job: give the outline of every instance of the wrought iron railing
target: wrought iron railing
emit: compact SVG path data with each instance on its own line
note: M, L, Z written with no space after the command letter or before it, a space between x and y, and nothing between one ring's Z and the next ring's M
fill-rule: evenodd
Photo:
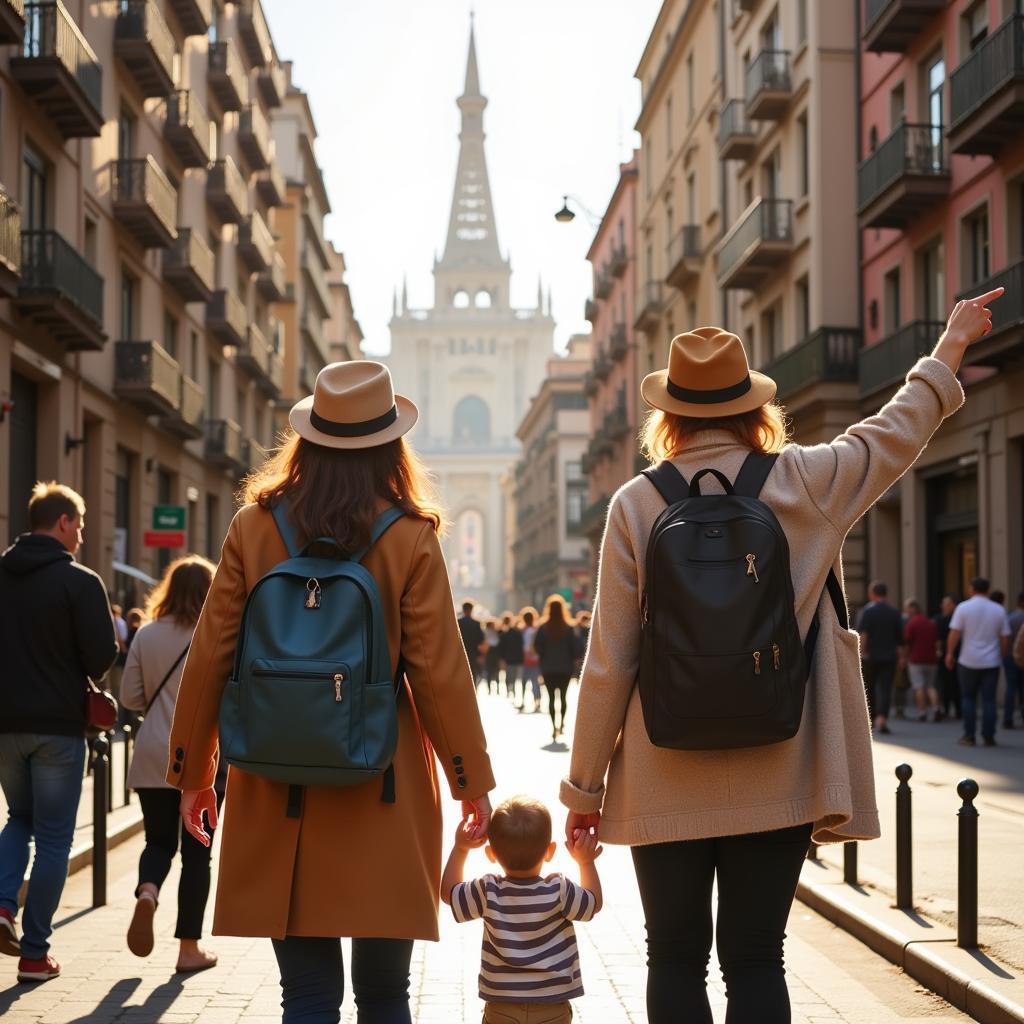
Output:
M161 397L174 409L180 405L181 385L181 375L178 363L157 342L145 340L120 340L115 345L115 387L139 388L152 391Z
M76 80L96 110L102 110L102 73L99 61L80 30L60 0L41 0L25 4L26 27L23 42L23 56L27 58L42 58L55 57Z
M0 186L0 261L11 271L15 273L19 272L21 264L21 244L20 213L17 205L4 189Z
M243 216L248 208L248 195L245 181L233 159L229 156L213 162L210 166L207 179L207 191L214 194L223 193L232 204Z
M233 421L224 419L208 420L206 426L206 448L207 456L225 459L237 464L241 464L242 448L241 428Z
M861 345L860 332L855 328L821 327L792 349L784 353L764 367L764 371L776 381L779 399L783 399L809 386L823 382L857 381L858 375L858 357Z
M187 128L196 138L208 162L210 153L211 122L210 117L192 90L178 90L167 99L167 116L169 126Z
M164 252L164 270L191 269L210 292L215 288L215 258L212 251L203 239L201 233L189 228L179 227L177 238L171 247Z
M879 145L878 149L861 163L858 169L858 207L862 211L875 199L894 183L906 175L943 177L949 174L949 167L942 125L902 123Z
M266 21L260 0L240 0L238 10L243 38L251 64L261 66L272 59L273 50L270 31Z
M245 338L247 329L247 313L245 305L231 290L221 289L214 292L207 308L207 324L217 323L227 325L235 335L241 338Z
M749 136L753 134L753 130L745 108L745 101L740 99L731 99L725 104L720 113L718 129L718 144L721 148L732 136Z
M115 39L145 40L150 46L169 77L173 78L173 69L176 47L173 35L154 0L119 0L117 19L115 25Z
M789 51L765 49L761 51L747 69L745 97L747 104L751 103L760 92L788 92L791 88L789 61Z
M196 428L201 428L204 420L204 392L198 384L186 375L181 374L181 394L179 410L182 421Z
M945 326L941 321L914 320L874 344L863 347L860 352L858 377L860 394L865 396L901 382L917 360L931 351Z
M112 197L115 203L143 203L153 211L172 236L176 233L177 193L151 154L139 159L116 160L112 162Z
M685 260L699 259L701 255L701 229L699 224L688 224L683 226L670 242L667 248L667 258L669 268L673 268Z
M964 290L955 296L955 300L968 299L1000 287L1005 289L1004 294L991 305L992 317L992 334L1008 327L1024 323L1024 259Z
M792 240L792 201L787 199L769 199L763 198L756 201L727 235L719 256L719 275L723 276L733 269L748 250L759 243L778 242L788 242Z
M99 325L103 323L103 278L63 237L53 230L30 230L21 232L21 289L27 291L56 292L77 307Z
M1011 79L1024 76L1024 13L1015 13L1003 22L995 32L981 43L952 74L950 81L951 111L951 127L956 128L960 122L969 117L1000 88Z

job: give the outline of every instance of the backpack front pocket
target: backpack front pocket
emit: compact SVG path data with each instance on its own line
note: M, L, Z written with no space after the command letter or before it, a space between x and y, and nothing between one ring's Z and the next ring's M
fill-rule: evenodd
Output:
M740 654L700 656L671 650L664 651L664 663L670 683L657 688L657 701L664 712L678 718L707 719L747 718L770 714L776 707L779 667L773 653L773 646L763 650Z

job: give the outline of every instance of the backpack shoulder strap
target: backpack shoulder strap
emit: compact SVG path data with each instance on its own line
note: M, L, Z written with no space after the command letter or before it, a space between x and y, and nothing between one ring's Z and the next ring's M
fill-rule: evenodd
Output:
M350 557L352 561L361 562L370 550L391 526L405 515L404 511L398 507L392 506L383 512L375 521L371 530L371 536L369 544L363 548L353 553Z
M290 516L290 503L283 496L273 505L271 510L276 525L287 550L288 555L291 559L298 557L303 549L297 529Z
M733 487L735 493L744 497L757 498L778 458L778 453L765 453L752 450L745 460L735 480Z
M646 469L642 473L653 485L668 505L672 505L686 499L690 496L689 483L676 467L669 460L664 460L657 466Z

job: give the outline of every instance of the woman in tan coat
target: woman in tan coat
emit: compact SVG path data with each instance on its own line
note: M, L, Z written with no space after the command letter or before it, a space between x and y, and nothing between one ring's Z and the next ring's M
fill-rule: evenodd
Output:
M171 729L168 781L182 790L181 813L190 832L205 841L203 818L216 825L213 785L218 759L218 709L231 670L244 602L258 580L288 555L270 512L275 502L287 495L294 525L305 540L332 537L344 551L354 551L368 543L371 522L390 505L406 513L370 549L363 562L380 589L393 675L403 657L406 681L398 705L398 748L394 758L395 803L382 803L380 782L354 786L307 786L299 809L289 805L289 786L230 767L213 931L219 934L272 937L282 976L284 1020L336 1024L344 990L339 936L353 937L352 984L361 1024L409 1021L408 978L413 939L438 939L442 783L483 835L491 812L487 795L494 785L469 668L456 623L444 556L438 538L442 518L427 499L424 473L402 436L416 423L416 406L393 392L389 371L377 362L332 363L318 374L314 394L292 408L291 432L277 455L245 485L245 502L229 528L220 563L187 659ZM435 753L444 778L436 773Z
M717 328L703 328L672 340L668 369L647 376L641 391L653 411L646 426L646 449L653 460L669 459L686 479L710 466L732 481L752 449L780 454L760 494L788 538L796 617L802 641L817 613L820 626L798 731L790 740L739 749L678 750L652 744L645 725L637 681L645 587L645 554L653 523L667 506L651 482L642 475L620 489L609 507L588 653L583 670L569 776L561 785L569 835L599 828L601 841L631 846L646 921L648 948L647 1018L654 1024L676 1021L712 1024L705 984L712 940L712 886L718 882L717 950L728 993L728 1024L788 1024L790 1012L783 968L784 929L808 843L875 838L879 832L873 780L870 730L860 672L857 636L839 619L846 609L825 592L830 568L842 580L841 547L853 523L911 466L943 419L958 409L965 398L955 375L968 346L992 327L986 303L1002 294L1000 289L956 306L933 354L914 365L905 384L882 410L827 444L805 447L786 443L785 419L771 379L749 370L740 339ZM722 493L722 486L705 480L704 493Z

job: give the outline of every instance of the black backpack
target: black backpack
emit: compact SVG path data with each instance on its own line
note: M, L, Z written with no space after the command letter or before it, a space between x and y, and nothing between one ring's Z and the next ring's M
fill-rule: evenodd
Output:
M747 457L733 485L716 469L703 469L688 483L670 461L643 472L669 505L653 525L647 548L640 665L638 681L644 720L652 744L682 750L716 750L767 745L794 737L801 722L805 690L819 629L817 613L803 642L798 631L787 538L772 510L757 497L778 456L755 452ZM849 627L843 591L832 569L826 584L840 622ZM700 480L711 473L727 493L701 495Z

